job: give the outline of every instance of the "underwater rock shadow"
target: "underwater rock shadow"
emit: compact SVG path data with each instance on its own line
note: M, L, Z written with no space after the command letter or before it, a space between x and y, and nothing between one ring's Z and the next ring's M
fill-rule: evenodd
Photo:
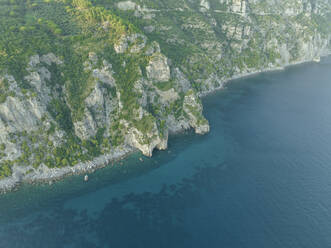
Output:
M43 184L39 185L24 185L28 189L23 189L0 196L0 205L0 225L14 221L20 218L25 218L27 212L32 213L37 212L43 209L52 208L55 206L61 206L66 201L81 195L92 193L108 186L124 182L143 175L161 167L163 165L172 161L183 151L188 148L187 143L192 144L205 136L194 135L192 129L187 131L171 136L169 143L169 149L165 151L161 151L155 150L152 158L143 158L143 163L138 159L142 156L138 153L133 154L122 161L115 162L104 168L100 168L91 175L88 183L84 183L82 179L82 175L77 175L66 177L52 185ZM183 137L188 141L182 144ZM17 205L17 199L21 200ZM178 142L182 145L177 146ZM15 208L10 207L15 205Z
M199 206L202 202L201 193L214 191L218 186L218 179L224 172L224 164L214 167L200 167L192 178L184 179L176 185L165 186L157 193L146 192L139 194L128 194L121 199L113 198L95 218L87 215L86 211L67 210L61 207L57 207L34 218L30 221L22 223L10 223L0 227L0 247L20 248L63 247L75 247L79 248L102 247L116 248L127 247L185 247L186 242L190 240L191 236L185 229L184 220L185 210Z

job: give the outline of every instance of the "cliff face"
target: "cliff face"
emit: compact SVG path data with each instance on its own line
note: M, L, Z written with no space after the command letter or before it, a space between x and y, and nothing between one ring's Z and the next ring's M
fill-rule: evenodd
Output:
M141 150L144 155L151 156L154 149L167 149L168 134L191 128L200 135L209 131L208 121L202 115L203 108L199 96L222 86L228 80L234 77L264 70L277 68L296 63L314 60L330 52L331 24L331 3L327 0L242 0L113 1L105 5L102 0L91 3L85 0L75 1L51 1L43 3L26 3L28 10L22 13L32 18L26 26L15 25L25 41L21 44L14 44L19 53L9 45L10 36L0 47L0 179L12 175L18 168L23 177L32 174L37 174L40 168L47 168L74 166L80 162L87 161L122 147L130 146ZM20 23L20 18L10 12L18 9L6 3L1 17ZM40 34L34 33L44 29Z

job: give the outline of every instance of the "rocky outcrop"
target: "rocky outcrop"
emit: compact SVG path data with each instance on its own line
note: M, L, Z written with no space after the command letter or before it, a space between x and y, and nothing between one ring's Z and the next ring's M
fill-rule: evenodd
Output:
M167 61L167 57L166 57L160 53L156 53L154 54L153 54L149 62L149 64L146 68L147 74L148 79L159 82L165 82L170 80L170 69Z
M86 140L96 135L97 130L97 126L93 117L90 111L86 109L85 110L84 115L82 118L82 120L74 122L74 127L75 133L80 139L85 140Z
M133 53L139 53L145 47L147 39L144 35L135 33L137 34L127 35L123 35L119 40L114 46L115 51L118 53L124 53L129 49L130 52Z
M138 149L146 156L147 156L151 157L154 149L157 148L160 150L164 150L167 148L168 140L168 132L169 131L165 130L162 132L157 128L156 123L153 123L151 129L147 131L143 131L133 126L128 128L128 132L126 136L126 142L130 145Z
M162 147L160 148L165 149L168 147L163 144L167 144L167 140L158 138L154 139L151 140L150 143L142 143L144 142L143 140L147 138L153 138L148 135L148 137L145 137L146 135L138 131L138 130L134 128L129 131L127 138L127 143L133 147L135 147L139 149L145 156L147 156L151 157L154 149L156 147Z
M181 91L185 93L189 90L192 88L190 87L192 87L190 82L186 77L182 71L178 68L174 68L172 71L172 77L175 79L179 86Z
M120 1L122 2L118 2L117 5L117 6L119 9L124 11L133 10L137 7L136 3L135 3L131 1Z
M12 132L29 131L35 130L38 126L38 124L43 115L45 114L46 110L45 106L42 106L40 102L35 99L31 99L21 100L18 98L9 96L6 101L2 104L0 104L0 117L3 123L7 126L6 130L10 133Z
M206 0L201 0L200 3L200 11L204 12L210 9L210 3Z
M67 13L75 23L73 30L82 30L88 41L72 39L73 46L68 48L68 54L54 48L54 53L40 54L25 58L28 62L20 76L11 74L13 68L0 68L0 174L3 167L10 168L12 172L11 180L16 182L25 178L52 177L62 170L53 168L61 166L66 173L72 168L84 161L91 160L101 154L108 154L119 149L137 149L147 156L151 156L154 149L167 149L168 133L175 133L192 128L200 135L210 130L208 122L204 117L201 96L216 89L222 88L227 81L233 78L311 60L318 61L320 57L331 52L331 36L330 19L331 7L328 0L289 0L285 1L271 0L262 1L254 0L209 0L169 2L165 1L116 1L107 5L107 11L100 6L94 8L93 3L86 0L91 12L84 8L66 5L65 0L57 3L74 10ZM57 38L71 39L70 34L56 34ZM112 15L112 8L116 9L116 14ZM0 57L7 54L1 50ZM90 42L95 35L95 44Z
M173 115L169 115L166 121L168 129L171 134L175 134L180 132L184 130L187 130L191 128L190 124L186 118L185 117L177 118Z
M189 116L189 123L192 128L194 128L196 133L199 134L204 134L208 132L209 132L210 128L207 120L203 117L202 112L202 105L200 101L196 95L191 89L185 96L184 99L184 103L183 105L185 113Z

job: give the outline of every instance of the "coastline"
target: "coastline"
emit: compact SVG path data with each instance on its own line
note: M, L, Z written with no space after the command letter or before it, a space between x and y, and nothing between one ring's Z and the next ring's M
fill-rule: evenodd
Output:
M14 172L12 176L4 179L0 180L0 195L18 189L22 183L51 183L54 181L60 180L67 176L80 174L87 173L93 173L97 169L105 167L112 163L123 159L136 150L131 147L127 146L123 146L115 149L111 153L105 154L95 158L91 161L81 162L76 165L72 167L56 168L49 168L43 165L38 169L37 173L35 172L26 175L22 175L22 170L18 169L18 171Z
M72 167L56 168L49 168L43 165L36 172L28 173L26 169L17 166L13 168L13 175L7 178L0 180L0 195L11 191L17 190L22 183L52 183L53 181L60 180L64 177L77 174L90 173L94 172L96 169L105 167L112 163L123 159L137 150L129 146L124 146L114 149L111 153L105 154L95 158L91 161L81 162ZM314 62L316 58L312 58L305 60L297 61L285 65L281 67L269 67L250 72L238 74L224 80L219 87L200 93L200 97L204 97L218 90L223 89L225 85L233 80L243 78L265 72L283 70L288 67L310 62ZM331 52L322 55L319 57L326 57L331 55Z
M326 57L331 56L331 51L326 53L322 54L317 58L319 60L316 60L316 57L308 59L293 62L293 63L284 64L283 66L275 67L266 67L266 68L253 71L244 73L237 74L231 77L226 79L225 78L223 82L221 82L220 86L204 92L202 92L198 95L201 97L204 97L218 90L219 90L223 89L226 84L234 80L239 79L243 79L243 78L256 75L260 73L270 72L281 71L286 69L287 67L299 65L306 63L320 63L320 59Z

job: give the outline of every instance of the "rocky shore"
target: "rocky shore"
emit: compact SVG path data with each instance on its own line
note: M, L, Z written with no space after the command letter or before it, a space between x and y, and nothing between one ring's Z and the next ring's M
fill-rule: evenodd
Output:
M3 27L5 39L0 44L0 192L6 192L15 188L23 182L45 182L55 180L67 175L87 172L106 165L111 161L123 158L131 151L138 150L146 156L152 156L154 149L163 150L167 149L169 135L193 128L196 134L206 134L210 128L208 121L204 116L201 97L221 88L231 80L262 72L282 69L287 66L312 61L317 62L331 51L331 7L328 0L286 0L275 4L273 0L261 1L234 0L218 1L203 0L194 3L188 0L174 2L154 1L116 1L108 6L97 6L90 0L76 1L50 1L49 5L58 6L40 11L40 7L34 7L25 18L3 15L4 20L10 17L23 34L14 50L5 43L12 35L12 31ZM39 35L34 36L21 20L35 16L31 23L31 30L38 26ZM40 25L40 20L50 23L56 35L50 33L47 25ZM51 19L58 14L57 9L62 9L60 18ZM24 5L18 7L25 13ZM64 26L62 19L68 20ZM22 54L16 51L27 51ZM126 22L128 14L131 18Z
M267 67L267 68L249 72L245 73L241 73L237 74L221 83L220 86L207 91L205 91L199 94L200 97L204 97L218 90L220 90L224 88L225 84L226 84L234 80L243 78L255 75L261 73L276 71L280 71L290 66L301 65L299 64L310 63L314 63L312 62L319 63L321 59L322 58L323 58L331 56L331 50L330 52L326 52L320 55L322 56L311 59L307 59L291 62L293 63L287 63L280 67Z
M50 169L43 165L36 171L28 173L26 169L18 166L13 166L13 175L0 181L0 193L6 193L16 189L23 183L47 183L51 182L55 180L59 180L66 176L77 174L88 173L92 172L95 170L106 166L113 162L123 159L131 153L138 150L134 148L129 146L125 146L114 149L110 154L102 155L98 157L91 161L78 163L78 164L72 167L56 168ZM271 68L266 68L265 70L261 70L249 73L237 75L226 81L222 85L222 87L216 88L209 92L205 92L201 95L202 97L206 96L214 91L222 89L225 84L233 80L245 77L264 72L282 70L289 66L297 65L308 62L312 62L315 60L304 60L289 64L283 66L285 67ZM330 54L324 54L320 57L330 56ZM181 132L177 130L177 133ZM172 132L172 134L177 134L173 132ZM183 131L184 129L180 130Z
M127 147L121 147L114 150L111 153L99 156L92 160L93 161L82 162L72 167L56 168L48 168L45 166L41 166L37 171L33 171L30 173L24 168L17 166L13 167L13 175L0 181L0 193L6 193L16 189L23 183L48 183L57 180L61 179L66 176L85 173L90 173L94 171L99 168L105 167L111 163L122 159L131 153L135 151L135 149L125 146Z

